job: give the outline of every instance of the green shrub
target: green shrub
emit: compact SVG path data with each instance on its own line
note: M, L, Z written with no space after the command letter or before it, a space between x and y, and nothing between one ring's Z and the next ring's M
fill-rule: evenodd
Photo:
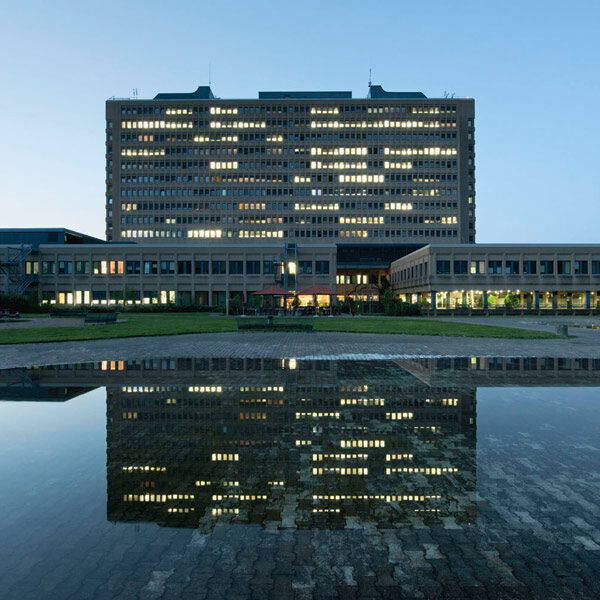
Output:
M386 288L381 295L381 303L383 306L383 311L386 316L416 316L421 315L421 305L417 303L415 304L403 301L394 297L391 288Z
M25 295L25 296L10 294L0 294L0 311L8 311L12 313L20 312L19 313L37 312L39 309L37 302L32 299L31 296Z
M515 294L510 293L505 296L504 301L504 306L507 308L518 308L521 306L521 302L520 297L516 294Z

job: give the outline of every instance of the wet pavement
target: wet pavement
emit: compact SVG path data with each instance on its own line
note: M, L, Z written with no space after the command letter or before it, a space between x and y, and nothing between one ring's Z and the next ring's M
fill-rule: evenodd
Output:
M600 359L482 357L336 361L180 356L157 358L0 371L0 509L0 585L5 599L270 599L398 598L551 599L598 598L600 563Z
M588 329L570 329L568 334L574 337L563 339L526 340L483 338L463 338L457 337L316 332L294 333L231 332L105 340L0 346L0 368L63 363L77 361L120 360L187 355L200 357L225 356L244 358L318 358L374 358L421 356L515 356L600 357L600 331Z

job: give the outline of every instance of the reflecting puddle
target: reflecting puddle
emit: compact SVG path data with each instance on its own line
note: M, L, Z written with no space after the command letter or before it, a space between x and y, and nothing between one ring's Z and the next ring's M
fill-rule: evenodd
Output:
M600 568L600 458L599 417L600 360L588 359L516 358L428 358L379 361L239 359L214 357L102 362L0 371L0 506L4 518L0 524L0 579L6 598L247 598L420 597L597 598L596 574Z

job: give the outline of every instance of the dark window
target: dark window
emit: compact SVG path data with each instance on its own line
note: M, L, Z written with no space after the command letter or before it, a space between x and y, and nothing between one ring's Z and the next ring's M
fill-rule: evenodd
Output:
M55 262L53 261L43 261L42 264L42 274L47 275L51 274L55 274Z
M509 275L519 274L519 261L517 260L507 260L505 263L505 272L508 276Z
M558 262L557 260L557 273L559 274L566 275L570 275L571 273L571 261L563 261L559 260Z
M178 274L191 274L192 272L192 264L191 260L186 260L188 261L178 261L177 266L177 270Z
M195 274L209 274L208 261L195 261Z
M143 298L144 300L148 300L148 303L156 303L158 300L158 292L156 291L144 290L143 293Z
M299 261L299 274L312 274L312 261Z
M161 261L160 266L160 270L161 274L175 274L175 262L173 261Z
M243 274L243 261L237 260L233 260L235 261L229 261L229 273L232 274Z
M86 261L76 261L75 264L75 273L78 274L85 274L89 273L89 263Z
M226 274L226 262L224 261L212 261L212 274Z
M593 260L592 263L592 274L596 275L600 275L600 261L598 260Z
M126 272L128 275L135 274L140 274L140 261L126 261Z
M536 261L532 260L527 260L523 261L523 273L526 275L535 275L536 273Z
M145 261L144 264L144 274L148 275L151 274L157 274L158 272L158 265L157 261Z
M436 263L436 273L439 274L450 274L450 261L448 260L437 260Z
M58 273L61 274L72 274L72 262L70 261L59 261L58 265Z
M260 261L256 260L249 260L251 261L246 261L246 272L247 274L260 275Z
M584 275L588 274L588 262L589 261L585 260L574 261L574 274L579 275Z
M497 274L501 275L502 273L502 261L500 260L489 260L488 263L488 274Z
M547 274L553 274L554 272L554 262L550 260L543 260L541 261L540 262L540 274L544 275Z
M465 260L455 260L454 263L454 274L467 274L467 261Z
M274 261L263 261L263 274L273 274L274 272L274 265L275 265Z
M316 275L324 275L329 274L329 261L315 261L315 271Z

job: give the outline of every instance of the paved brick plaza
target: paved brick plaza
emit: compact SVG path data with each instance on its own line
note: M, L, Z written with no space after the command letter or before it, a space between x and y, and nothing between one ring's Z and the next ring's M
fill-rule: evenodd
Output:
M186 356L202 357L311 358L319 357L364 359L406 356L513 356L600 357L600 331L580 328L572 328L568 331L573 337L567 339L525 340L482 338L316 332L306 333L287 333L229 332L143 338L130 338L73 342L12 345L0 347L0 368L104 360L118 360ZM538 327L553 331L551 323ZM498 324L490 320L489 324Z

